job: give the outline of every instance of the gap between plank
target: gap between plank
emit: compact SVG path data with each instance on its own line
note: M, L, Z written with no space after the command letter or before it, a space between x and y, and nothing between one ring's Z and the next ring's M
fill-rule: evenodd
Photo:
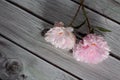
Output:
M16 6L21 9L36 17L48 23L53 25L54 23L48 20L47 20L40 16L29 10L18 4L14 2L9 0L4 0L14 5L15 6Z
M83 4L85 7L86 8L102 16L116 23L120 25L120 22L107 16L93 9L89 7L84 4ZM74 0L70 0L73 2L79 5L80 3Z
M20 5L14 2L9 0L4 0L14 5L15 6L16 6L21 9L36 17L44 21L45 22L50 23L48 24L54 25L54 23L48 20L47 20L40 16L31 11ZM111 52L110 51L110 56L111 56L119 61L120 61L120 57ZM104 15L100 13L84 5L87 9L89 9L94 12L98 13L98 14L103 16ZM79 4L79 2L72 0L70 1L72 1L78 4ZM115 22L119 24L120 24L120 22ZM105 18L105 15L104 16ZM107 16L106 17L107 19ZM109 18L108 17L108 19L109 19ZM111 21L111 18L110 19Z
M120 57L115 54L114 55L111 51L110 53L110 57L111 56L120 61Z
M19 44L7 37L0 33L0 36L8 40L19 47L27 51L37 57L43 60L57 68L61 70L74 77L79 80L83 80L84 79L80 78L77 76L66 70L51 62L44 58L39 55L38 55L32 51L26 48Z

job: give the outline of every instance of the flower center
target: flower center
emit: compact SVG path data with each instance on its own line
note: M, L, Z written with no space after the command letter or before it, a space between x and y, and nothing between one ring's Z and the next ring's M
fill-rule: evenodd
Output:
M96 46L96 44L94 43L90 44L93 46Z
M62 32L61 32L57 34L59 34L60 35L64 33Z

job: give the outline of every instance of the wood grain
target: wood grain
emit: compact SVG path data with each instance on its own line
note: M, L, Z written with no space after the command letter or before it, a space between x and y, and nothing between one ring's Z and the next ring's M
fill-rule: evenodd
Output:
M49 27L52 26L48 24L35 17L24 11L8 3L6 3L2 1L0 1L0 11L1 9L0 16L0 34L4 35L5 36L9 39L13 41L15 43L20 44L17 46L21 46L26 49L33 52L33 53L38 55L62 68L79 77L80 77L85 80L119 80L120 78L119 76L120 72L120 62L114 58L110 56L109 57L108 59L101 63L97 65L93 65L87 64L80 62L75 61L72 57L71 54L66 51L65 51L55 48L49 44L45 42L44 38L41 36L40 35L41 29L45 27L45 25Z
M39 16L40 16L45 19L48 20L53 23L56 21L61 21L65 22L66 25L69 24L69 23L74 15L78 6L78 5L73 2L69 0L53 0L55 1L51 0L52 1L48 0L20 0L22 1L18 0L10 0L20 5L21 6L25 7L25 8ZM87 9L86 8L91 24L92 25L104 27L112 31L113 32L107 33L104 34L105 38L108 42L109 46L110 45L112 52L113 53L118 56L120 57L120 49L118 48L120 48L119 44L120 46L119 40L120 42L120 36L119 38L120 34L119 32L120 28L120 24L119 26L118 24L111 21L112 20L106 19L106 18L91 11ZM80 24L80 22L84 20L82 13L80 12L75 24ZM83 31L85 30L80 30Z
M85 0L85 3L84 4L89 8L94 10L103 15L108 17L109 18L113 19L115 21L120 24L120 14L119 16L120 12L120 0ZM72 0L75 1L79 2L81 0Z
M25 80L79 80L75 78L62 71L55 67L51 65L37 57L26 51L19 47L7 40L0 36L0 50L1 48L0 53L1 53L5 54L7 58L14 58L12 59L16 58L14 59L19 60L23 63L23 69L22 73L24 73L27 77L27 79ZM6 80L5 78L4 80Z

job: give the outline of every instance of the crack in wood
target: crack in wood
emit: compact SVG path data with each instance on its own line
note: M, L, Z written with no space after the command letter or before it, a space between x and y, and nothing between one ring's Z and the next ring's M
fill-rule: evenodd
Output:
M47 20L40 16L36 14L28 9L27 9L24 7L14 2L9 0L4 0L6 1L21 9L36 17L48 23L53 25L55 23L50 22L52 21Z
M119 2L115 0L110 0L114 5L115 3L115 5L120 7L120 2Z

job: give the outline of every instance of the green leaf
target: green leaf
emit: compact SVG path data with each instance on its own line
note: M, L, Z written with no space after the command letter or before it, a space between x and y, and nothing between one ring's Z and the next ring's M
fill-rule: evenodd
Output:
M99 30L99 31L106 32L112 32L112 31L105 28L96 26L95 28Z

